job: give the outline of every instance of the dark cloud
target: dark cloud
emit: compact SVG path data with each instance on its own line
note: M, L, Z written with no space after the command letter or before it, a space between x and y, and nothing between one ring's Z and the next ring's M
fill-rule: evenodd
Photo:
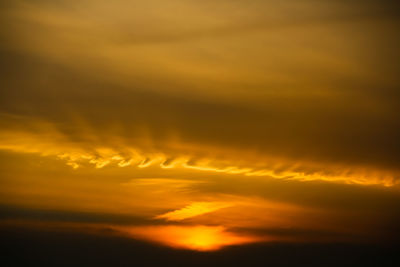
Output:
M42 266L144 266L158 266L162 265L175 266L290 266L308 265L306 266L395 266L398 262L396 245L341 244L305 243L295 244L260 244L228 248L218 252L206 253L181 250L173 250L134 240L121 237L77 233L71 232L34 230L28 229L2 228L0 232L1 236L1 247L4 254L3 260L8 262L9 266L18 266L28 264L34 264Z
M66 67L28 55L3 52L4 63L2 69L4 74L1 107L1 114L21 115L21 120L9 120L12 125L23 128L37 120L49 121L60 131L73 141L84 141L86 131L91 132L97 140L107 143L115 136L122 138L126 145L138 145L129 140L146 129L155 142L166 143L165 139L176 132L184 142L256 150L263 154L303 160L307 159L317 161L361 165L368 165L397 170L400 157L400 129L398 107L394 99L398 98L396 89L389 90L387 94L378 90L367 90L362 94L349 92L334 98L313 96L299 97L271 96L263 100L263 108L255 107L239 106L227 103L208 102L204 100L161 94L146 90L150 85L140 83L136 85L124 86L105 82L100 79L88 78ZM382 112L380 106L385 107ZM96 140L85 140L91 142Z
M156 224L159 222L141 217L130 216L125 214L104 214L92 212L63 211L56 210L24 208L17 206L8 206L2 205L0 208L0 221L12 221L45 222L53 222L76 223L90 223L94 224L99 223L103 224L126 225L145 225L151 223Z

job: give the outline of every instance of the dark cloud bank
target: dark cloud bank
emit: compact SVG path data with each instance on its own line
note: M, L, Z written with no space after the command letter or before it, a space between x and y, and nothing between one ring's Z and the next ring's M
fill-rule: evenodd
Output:
M144 266L333 266L399 266L398 250L394 244L377 245L365 244L322 244L318 243L300 244L283 244L275 243L259 245L252 245L237 247L230 247L217 252L209 252L205 253L181 250L175 250L125 238L69 232L51 231L43 231L24 229L11 228L7 229L0 229L0 244L3 256L1 261L9 266Z

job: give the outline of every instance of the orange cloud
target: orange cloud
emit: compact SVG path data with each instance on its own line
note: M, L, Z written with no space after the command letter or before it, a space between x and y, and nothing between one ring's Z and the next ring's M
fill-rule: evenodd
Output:
M162 147L158 149L127 145L122 148L120 146L88 144L82 145L71 142L68 138L46 124L43 132L33 133L26 131L0 131L0 150L12 151L22 153L38 154L42 156L50 156L59 158L74 169L87 165L92 165L99 169L110 165L122 167L134 166L141 169L156 165L165 170L178 169L187 169L195 171L244 176L255 176L289 180L306 181L322 181L348 184L394 186L399 182L394 171L376 169L372 167L336 165L305 161L295 161L283 158L275 158L271 156L265 156L258 157L253 154L247 154L245 160L241 159L232 151L217 147L196 146L191 144L172 142L167 150ZM122 144L125 140L119 140ZM197 157L201 153L203 157ZM182 151L186 149L190 151Z
M195 202L181 209L176 210L154 217L157 219L165 219L168 221L180 221L189 218L220 210L220 209L232 206L232 204L231 203L219 202Z

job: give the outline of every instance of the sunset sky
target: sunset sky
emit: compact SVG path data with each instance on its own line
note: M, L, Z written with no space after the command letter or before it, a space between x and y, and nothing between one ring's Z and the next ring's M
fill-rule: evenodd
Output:
M14 0L0 2L0 67L1 71L0 112L0 229L39 229L122 237L175 249L214 252L233 245L243 247L254 244L289 243L389 243L399 241L400 208L400 6L396 1L382 0L287 0L283 1L255 0L133 0Z

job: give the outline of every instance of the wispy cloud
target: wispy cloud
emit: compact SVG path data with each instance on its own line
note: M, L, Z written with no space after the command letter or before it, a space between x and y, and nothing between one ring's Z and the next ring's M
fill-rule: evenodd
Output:
M168 212L164 214L159 215L154 218L159 219L165 219L168 221L179 221L183 220L197 216L213 212L233 205L233 203L215 202L196 202L180 209Z

